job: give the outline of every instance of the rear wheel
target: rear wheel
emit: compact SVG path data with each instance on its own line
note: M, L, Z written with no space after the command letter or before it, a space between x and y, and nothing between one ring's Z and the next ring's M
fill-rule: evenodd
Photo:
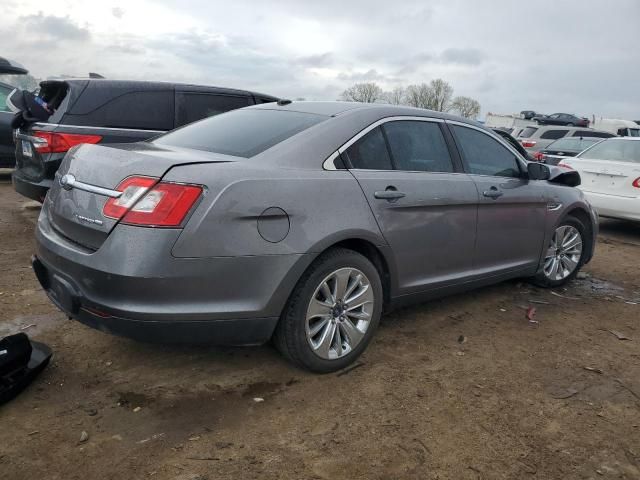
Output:
M316 372L324 373L336 371L349 365L365 350L377 327L381 316L383 297L380 276L373 264L365 257L353 251L341 248L328 251L319 257L308 269L298 283L282 315L275 333L274 342L279 351L287 358L301 367Z
M587 242L586 229L580 221L573 217L568 217L557 226L546 251L542 270L533 278L536 284L546 287L555 287L563 285L575 277L584 263Z
M572 127L575 126L574 123L568 123L567 125L568 127Z

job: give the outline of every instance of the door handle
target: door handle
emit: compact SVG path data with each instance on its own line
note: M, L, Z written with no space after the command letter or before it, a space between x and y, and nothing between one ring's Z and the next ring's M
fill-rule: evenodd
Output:
M396 200L402 198L406 196L406 194L398 191L393 188L389 188L384 191L376 191L373 196L377 199L382 199L390 201Z
M504 192L499 191L496 187L492 187L488 190L483 192L483 196L494 199L496 199L502 196Z

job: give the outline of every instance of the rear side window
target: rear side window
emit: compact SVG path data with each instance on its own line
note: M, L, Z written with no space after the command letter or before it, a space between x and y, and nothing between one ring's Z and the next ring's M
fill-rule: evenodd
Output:
M572 137L588 137L605 138L609 138L614 136L615 135L604 132L599 132L587 130L580 130L582 131L577 131L573 133Z
M176 126L180 126L215 115L240 108L250 105L249 98L245 96L217 95L201 93L178 92L176 95Z
M437 123L420 121L394 121L385 124L383 128L386 134L396 170L435 172L453 172L453 166L445 140L440 127Z
M346 155L352 167L356 169L391 170L392 166L390 157L381 128L377 127L358 140L345 151Z
M481 175L509 177L520 177L520 170L515 155L497 140L487 134L474 129L469 128L456 125L452 125L466 168L469 173Z
M563 138L568 132L568 130L564 129L565 130L560 129L556 129L554 130L549 130L542 133L540 137L542 139L554 139L552 140Z
M154 140L153 144L181 147L249 158L256 155L293 136L329 118L322 115L298 112L261 109L243 109L232 111L205 119L178 129L161 136Z
M69 119L66 123L80 125L88 125L98 127L122 128L126 129L169 130L174 127L174 94L172 90L158 90L154 91L134 91L128 92L111 99L97 108L81 114L68 113Z
M530 138L536 131L537 133L538 128L534 127L525 127L520 133L519 137L522 138Z

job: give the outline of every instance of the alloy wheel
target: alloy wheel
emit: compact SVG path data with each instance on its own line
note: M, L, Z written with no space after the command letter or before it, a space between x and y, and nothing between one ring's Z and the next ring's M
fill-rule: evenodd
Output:
M551 280L558 281L563 280L571 275L575 270L579 264L583 249L582 237L578 229L570 225L563 225L558 227L555 231L546 255L543 269L545 276Z
M363 339L371 321L375 303L375 297L370 281L362 271L354 268L340 268L325 277L315 290L307 308L305 329L307 340L314 353L323 359L332 360L343 357L351 352Z

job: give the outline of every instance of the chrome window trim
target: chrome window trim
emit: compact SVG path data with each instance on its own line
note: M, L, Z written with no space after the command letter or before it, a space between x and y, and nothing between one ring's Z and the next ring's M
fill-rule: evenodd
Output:
M419 121L435 123L445 123L444 119L430 117L412 116L394 116L390 117L386 117L376 121L363 129L342 145L323 162L323 170L338 170L333 162L339 155L343 153L352 145L368 133L379 126L394 121ZM376 170L366 169L349 169L352 170L359 170L376 171ZM391 170L378 170L379 171L393 171Z
M521 171L525 171L527 170L526 166L527 162L520 154L517 150L516 150L499 136L493 132L487 130L473 125L457 121L447 120L446 123L448 124L460 126L476 130L490 137L499 141L501 145L505 146L508 150L514 154L521 168ZM502 178L515 178L513 177L499 177ZM467 173L474 175L479 175L468 172ZM484 176L489 176L496 177L491 175L481 175Z

